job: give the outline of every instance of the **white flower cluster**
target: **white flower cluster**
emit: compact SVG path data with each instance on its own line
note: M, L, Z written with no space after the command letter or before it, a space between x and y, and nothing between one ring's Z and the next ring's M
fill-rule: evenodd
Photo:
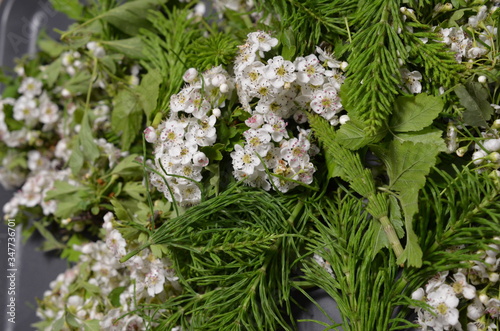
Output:
M109 213L104 216L104 227L106 231L105 241L92 242L74 248L81 252L78 264L57 277L50 285L50 290L46 291L37 311L37 316L44 321L48 322L45 331L53 330L54 324L59 319L68 311L75 315L78 323L83 323L90 320L99 320L99 329L112 331L131 330L142 330L146 328L146 322L136 314L129 314L121 318L125 314L139 308L141 303L153 303L163 301L168 297L180 293L180 287L168 260L155 258L148 249L144 249L140 254L123 264L118 259L126 254L126 242L118 230L113 227L113 214ZM119 307L114 307L110 297L111 292L117 289L123 290L119 296ZM74 289L77 283L82 281L90 285L76 291ZM62 330L73 330L66 323ZM83 290L92 291L91 296Z
M304 112L311 110L328 120L333 126L348 120L347 115L338 116L342 108L339 96L340 87L344 80L342 72L348 64L336 60L318 47L317 51L319 57L314 54L296 58L294 62L286 60L281 56L276 56L263 62L264 53L270 51L279 41L263 31L249 33L246 44L242 45L234 67L237 92L244 109L252 115L245 123L249 128L244 134L245 142L243 146L235 145L234 150L231 154L235 179L242 180L247 184L269 190L273 186L281 192L287 192L301 182L307 184L312 182L315 169L310 158L318 149L309 142L309 131L297 127L298 137L290 137L285 120L293 118L299 126L307 121ZM274 175L270 177L266 171L271 171Z
M57 181L65 181L77 187L78 183L70 179L70 169L58 170L47 168L38 170L30 176L23 185L20 190L16 191L10 201L4 205L3 210L6 218L15 218L21 206L29 207L41 206L44 215L54 214L57 208L57 202L54 200L45 201L45 199L47 192L54 188L54 183ZM29 161L32 162L35 157L42 162L37 151L31 151L30 154Z
M462 330L462 326L459 321L461 307L466 305L463 310L468 319L467 330L471 331L488 330L493 330L500 321L500 295L498 287L500 259L498 255L500 246L493 244L489 244L490 249L483 253L482 261L474 261L474 265L469 269L459 269L450 277L447 271L439 274L430 280L424 288L418 288L412 295L412 299L424 302L430 306L430 310L414 307L417 313L417 323L421 325L422 330L456 330ZM493 293L487 291L493 289Z
M215 125L217 117L221 115L220 107L222 107L228 94L233 88L233 81L225 70L218 66L200 74L194 69L188 69L183 78L188 84L177 94L171 97L170 104L170 117L164 121L156 128L148 127L144 132L147 141L154 144L155 167L157 172L151 175L151 183L170 201L175 201L183 205L191 205L199 203L201 199L201 191L196 182L201 181L203 168L209 164L209 158L199 149L202 147L211 146L216 142L217 136Z
M442 28L437 32L442 42L449 46L452 51L455 52L455 60L460 63L465 59L471 61L489 53L491 47L497 35L497 28L490 25L484 26L484 22L497 8L495 5L490 8L484 5L477 8L477 14L469 17L468 22L465 26L445 28ZM465 31L469 28L477 32L477 36L471 36Z
M479 171L480 170L490 167L496 169L500 168L500 135L496 129L491 129L486 132L481 132L482 138L485 139L477 142L479 143L474 144L474 152L472 155L472 159L474 164L480 167ZM500 124L498 120L496 120L493 126Z

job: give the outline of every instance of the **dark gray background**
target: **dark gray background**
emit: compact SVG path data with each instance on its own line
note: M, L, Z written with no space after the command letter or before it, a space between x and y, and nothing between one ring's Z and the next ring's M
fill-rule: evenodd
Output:
M38 320L35 313L36 305L35 297L42 298L44 291L48 289L50 281L54 280L58 274L66 269L67 265L65 261L58 259L55 255L45 254L37 250L43 239L36 235L24 244L18 239L16 250L17 269L16 278L16 315L15 324L9 323L7 319L6 308L9 298L7 291L8 285L6 281L7 257L7 231L5 223L1 221L0 227L0 330L9 331L17 330L22 331L33 329L30 325ZM43 27L52 35L57 38L57 34L53 32L54 28L65 29L70 21L63 15L55 12L50 6L47 0L0 0L0 66L13 69L14 63L14 58L20 57L26 54L33 54L36 50L36 38ZM11 197L14 191L6 191L0 186L0 207L4 205ZM0 216L3 221L4 215L0 208Z

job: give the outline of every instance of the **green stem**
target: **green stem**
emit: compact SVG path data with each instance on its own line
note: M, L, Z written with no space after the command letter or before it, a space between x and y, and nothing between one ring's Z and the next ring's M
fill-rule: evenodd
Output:
M298 216L302 210L304 206L304 202L301 200L299 200L292 213L288 219L287 221L293 228L294 226L294 224L295 220Z
M149 247L152 244L150 243L145 243L137 249L134 250L123 257L119 260L121 264L125 262L131 258L136 255L144 249Z
M391 246L393 249L397 259L398 258L403 254L403 248L396 233L394 228L389 219L387 216L382 216L379 220L382 226L384 231L386 234Z

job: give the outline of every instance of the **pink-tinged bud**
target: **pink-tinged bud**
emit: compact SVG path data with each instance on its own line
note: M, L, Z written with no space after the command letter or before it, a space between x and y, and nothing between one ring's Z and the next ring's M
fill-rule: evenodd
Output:
M151 126L148 126L144 131L145 138L147 142L152 143L154 143L157 139L157 134L155 129Z
M193 159L194 164L198 166L204 167L208 165L209 164L209 160L207 156L202 152L198 152L194 154Z
M191 83L195 81L198 76L198 71L194 68L189 68L185 73L183 76L183 80L188 83Z

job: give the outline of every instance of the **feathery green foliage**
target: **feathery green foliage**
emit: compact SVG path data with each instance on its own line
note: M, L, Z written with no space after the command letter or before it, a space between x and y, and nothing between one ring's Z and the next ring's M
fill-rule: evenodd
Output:
M190 13L188 8L182 9L175 7L171 9L164 8L164 13L161 11L153 11L149 12L148 20L152 23L155 31L150 31L142 30L142 39L145 46L143 52L147 59L140 64L149 71L159 70L163 80L159 94L158 109L163 110L168 109L170 97L182 87L183 82L182 77L184 73L189 67L187 63L187 56L186 52L190 44L199 38L201 34L200 30L196 29L192 22L188 17Z
M167 329L180 325L185 329L222 330L275 330L279 326L288 330L293 329L289 324L291 315L290 282L291 272L296 266L308 230L307 222L311 213L299 196L272 195L264 191L240 186L234 186L220 195L187 210L185 214L164 223L150 238L150 244L164 245L171 253L174 264L185 290L183 295L170 299L157 307L173 312L161 322L161 329Z
M357 1L349 0L289 0L271 1L259 0L255 2L257 7L265 13L274 15L278 15L279 19L272 24L279 26L278 32L289 30L294 31L294 37L296 41L297 54L304 54L322 41L332 44L342 36L348 36L348 31L344 17L349 15L356 9Z

